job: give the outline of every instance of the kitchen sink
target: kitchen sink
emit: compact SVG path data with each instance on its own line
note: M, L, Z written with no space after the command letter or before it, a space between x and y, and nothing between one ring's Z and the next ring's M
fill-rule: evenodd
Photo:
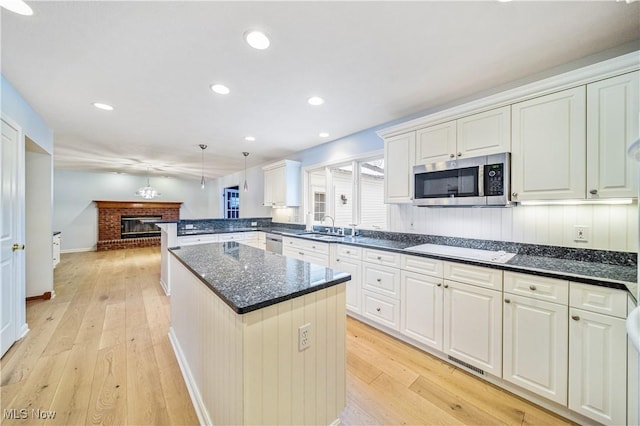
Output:
M324 240L333 241L341 239L345 237L346 236L338 234L316 233L311 233L307 234L304 234L300 235L303 236L307 238L310 238L320 240Z

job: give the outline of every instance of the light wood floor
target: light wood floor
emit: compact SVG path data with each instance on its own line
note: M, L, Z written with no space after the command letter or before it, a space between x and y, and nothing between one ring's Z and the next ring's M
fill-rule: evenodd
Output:
M169 302L159 285L160 254L158 248L65 254L55 272L55 289L57 297L49 301L36 301L27 303L28 335L13 346L1 360L1 409L26 409L30 418L23 420L1 419L3 424L81 425L85 424L130 425L197 425L197 418L167 336L169 324ZM569 424L562 419L357 321L349 319L347 334L347 407L340 418L345 425L450 424ZM46 420L32 418L32 409L56 411L55 419Z

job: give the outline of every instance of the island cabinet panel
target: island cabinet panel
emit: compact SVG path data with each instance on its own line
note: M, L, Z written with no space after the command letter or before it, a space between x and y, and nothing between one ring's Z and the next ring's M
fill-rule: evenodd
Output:
M172 256L171 274L175 286L171 302L172 323L170 337L202 424L329 424L335 421L346 404L346 330L345 283L336 285L240 315L236 313L213 292ZM310 323L311 346L301 351L298 347L298 328Z

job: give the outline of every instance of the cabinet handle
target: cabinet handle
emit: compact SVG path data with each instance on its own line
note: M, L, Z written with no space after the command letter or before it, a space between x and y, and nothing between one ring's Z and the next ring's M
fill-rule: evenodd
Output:
M441 287L443 285L441 283L437 283L437 287Z
M312 246L313 249L317 249L316 248L315 244L314 246Z
M511 303L511 300L509 299L504 299L504 302L507 303Z
M382 260L382 257L381 256L377 256L377 260Z
M530 290L534 291L536 290L536 286L534 285L530 285L529 288Z
M591 189L589 192L590 194L595 195L599 192L598 191L597 189Z
M448 284L444 284L444 288L448 288L449 287Z
M377 308L376 309L377 312L381 312L381 308L379 307Z
M23 244L13 244L12 247L12 251L23 250L25 249L25 245Z
M340 259L336 259L336 262L340 262Z
M304 253L303 252L299 252L300 255L304 255Z
M376 280L377 282L381 282L381 278L377 278Z
M518 193L517 192L513 192L512 195L513 198L517 198L518 197Z
M461 151L460 153L459 151L457 154L458 157L461 157L462 155Z
M453 154L454 153L450 154L450 158L454 158L456 156Z
M348 250L345 252L348 254L350 254L350 251Z
M579 321L580 319L581 318L577 315L574 315L570 317L575 321Z

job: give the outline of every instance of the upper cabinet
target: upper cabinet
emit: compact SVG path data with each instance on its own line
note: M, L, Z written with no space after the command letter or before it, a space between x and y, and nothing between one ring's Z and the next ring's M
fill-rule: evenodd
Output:
M512 197L513 201L556 199L568 199L585 198L585 175L586 153L585 134L586 120L585 115L586 103L585 86L575 88L532 99L512 105Z
M638 118L640 113L639 108L640 72L637 71L587 85L587 172L586 197L591 199L623 197L637 197L637 167L634 161L626 155L627 147L639 137Z
M457 158L465 158L505 152L509 152L511 147L510 135L511 119L510 106L503 107L468 116L455 120L418 130L416 134L416 151L415 164L424 164L447 161Z
M263 167L264 175L264 205L274 207L291 207L300 205L300 163L295 161L288 160L285 160Z
M385 166L390 172L385 173L384 182L384 199L385 203L411 203L413 195L413 169L413 160L415 153L415 146L416 136L414 131L404 134L388 138L384 140L384 148Z

